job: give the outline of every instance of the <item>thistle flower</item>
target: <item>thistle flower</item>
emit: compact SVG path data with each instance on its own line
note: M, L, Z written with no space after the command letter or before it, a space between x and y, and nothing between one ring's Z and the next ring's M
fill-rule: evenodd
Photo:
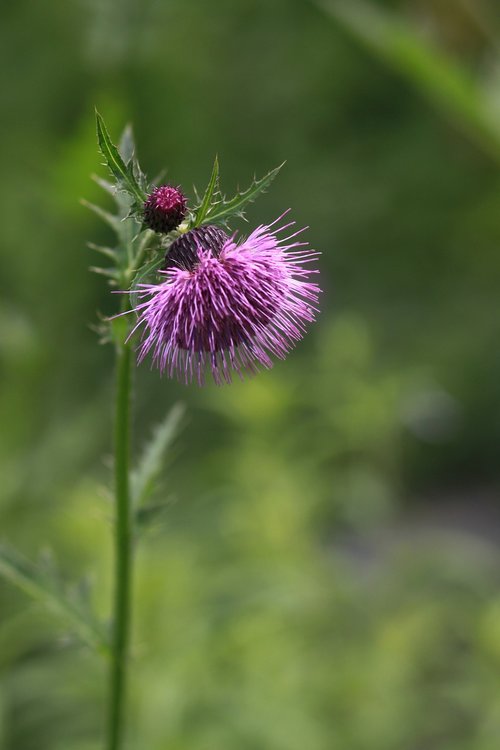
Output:
M272 368L272 356L283 359L305 332L306 324L313 321L320 288L307 279L318 270L310 270L306 265L315 260L319 254L306 248L308 243L294 239L304 230L296 231L286 238L280 235L295 222L273 229L281 218L270 225L261 225L245 239L238 241L216 226L203 226L189 231L174 242L167 253L165 268L160 273L164 280L158 284L139 284L139 302L135 308L139 320L133 330L143 329L138 358L141 362L149 352L162 373L188 383L194 380L201 386L204 382L206 368L210 368L214 380L217 384L230 383L233 371L243 378L244 373L257 373L260 366Z
M186 198L179 188L168 185L163 185L155 188L147 198L144 204L143 217L145 225L156 232L167 233L176 228L182 221L186 213Z

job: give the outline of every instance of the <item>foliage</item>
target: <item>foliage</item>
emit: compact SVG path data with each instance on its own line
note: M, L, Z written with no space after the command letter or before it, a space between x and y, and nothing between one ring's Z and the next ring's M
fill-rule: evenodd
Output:
M246 190L238 191L233 198L227 199L221 194L219 186L219 167L218 158L216 157L209 182L202 199L194 210L193 226L212 223L221 223L227 226L227 222L233 217L245 218L244 208L266 190L277 175L283 165L278 166L260 179L255 178L251 184Z

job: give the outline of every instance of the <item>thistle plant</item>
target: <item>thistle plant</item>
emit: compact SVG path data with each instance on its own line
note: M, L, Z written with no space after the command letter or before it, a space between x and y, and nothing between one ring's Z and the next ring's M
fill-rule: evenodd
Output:
M109 660L106 750L120 750L124 745L126 684L129 659L134 544L141 522L156 510L147 503L164 454L180 420L183 410L175 405L136 465L131 462L131 401L134 363L149 358L162 375L201 387L210 376L218 385L229 384L235 375L240 378L273 366L273 358L284 359L314 319L320 290L310 278L319 272L313 267L319 253L310 250L286 212L270 224L258 226L245 237L238 236L231 226L234 219L245 219L245 207L267 189L282 167L277 167L260 179L254 178L248 188L227 199L221 192L217 157L205 191L190 201L179 186L149 184L139 164L130 127L125 129L118 146L113 143L101 116L96 112L98 146L109 174L108 179L93 178L112 196L117 208L114 214L88 202L83 203L107 223L117 237L113 248L90 244L91 249L106 257L108 264L91 269L106 277L116 297L118 311L96 325L102 342L114 345L116 364L114 440L114 588L109 627L96 619L81 588L63 584L51 565L30 563L7 546L0 550L0 571L31 595L38 597L73 625L83 639Z

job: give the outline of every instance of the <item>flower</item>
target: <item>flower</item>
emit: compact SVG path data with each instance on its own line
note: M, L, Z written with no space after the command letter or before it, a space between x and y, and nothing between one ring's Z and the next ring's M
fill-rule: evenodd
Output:
M156 232L167 233L176 228L182 221L186 213L186 198L179 188L168 185L163 185L155 188L147 198L144 204L144 208L143 217L145 225Z
M308 243L297 241L296 237L304 230L296 231L286 238L280 235L295 222L274 228L281 218L270 225L261 225L245 239L238 241L218 227L209 225L193 229L180 237L171 245L166 257L166 267L160 273L164 280L158 284L139 284L139 301L135 310L139 319L132 332L143 328L138 358L141 362L149 352L162 373L188 383L194 380L200 385L204 384L206 368L210 368L214 380L217 384L230 383L234 372L243 378L244 373L257 373L260 365L266 368L273 367L271 356L283 359L305 332L306 324L314 320L320 288L308 278L319 271L306 266L317 259L318 253L307 248Z

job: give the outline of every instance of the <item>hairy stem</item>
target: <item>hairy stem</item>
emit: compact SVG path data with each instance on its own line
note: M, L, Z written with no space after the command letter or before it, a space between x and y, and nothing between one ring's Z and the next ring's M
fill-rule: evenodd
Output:
M115 565L112 646L110 670L109 716L107 750L121 750L123 738L130 623L131 578L132 570L132 534L130 492L130 459L131 425L131 389L132 385L131 366L132 359L129 343L119 343L117 347L116 376L115 437L115 522L114 527Z

